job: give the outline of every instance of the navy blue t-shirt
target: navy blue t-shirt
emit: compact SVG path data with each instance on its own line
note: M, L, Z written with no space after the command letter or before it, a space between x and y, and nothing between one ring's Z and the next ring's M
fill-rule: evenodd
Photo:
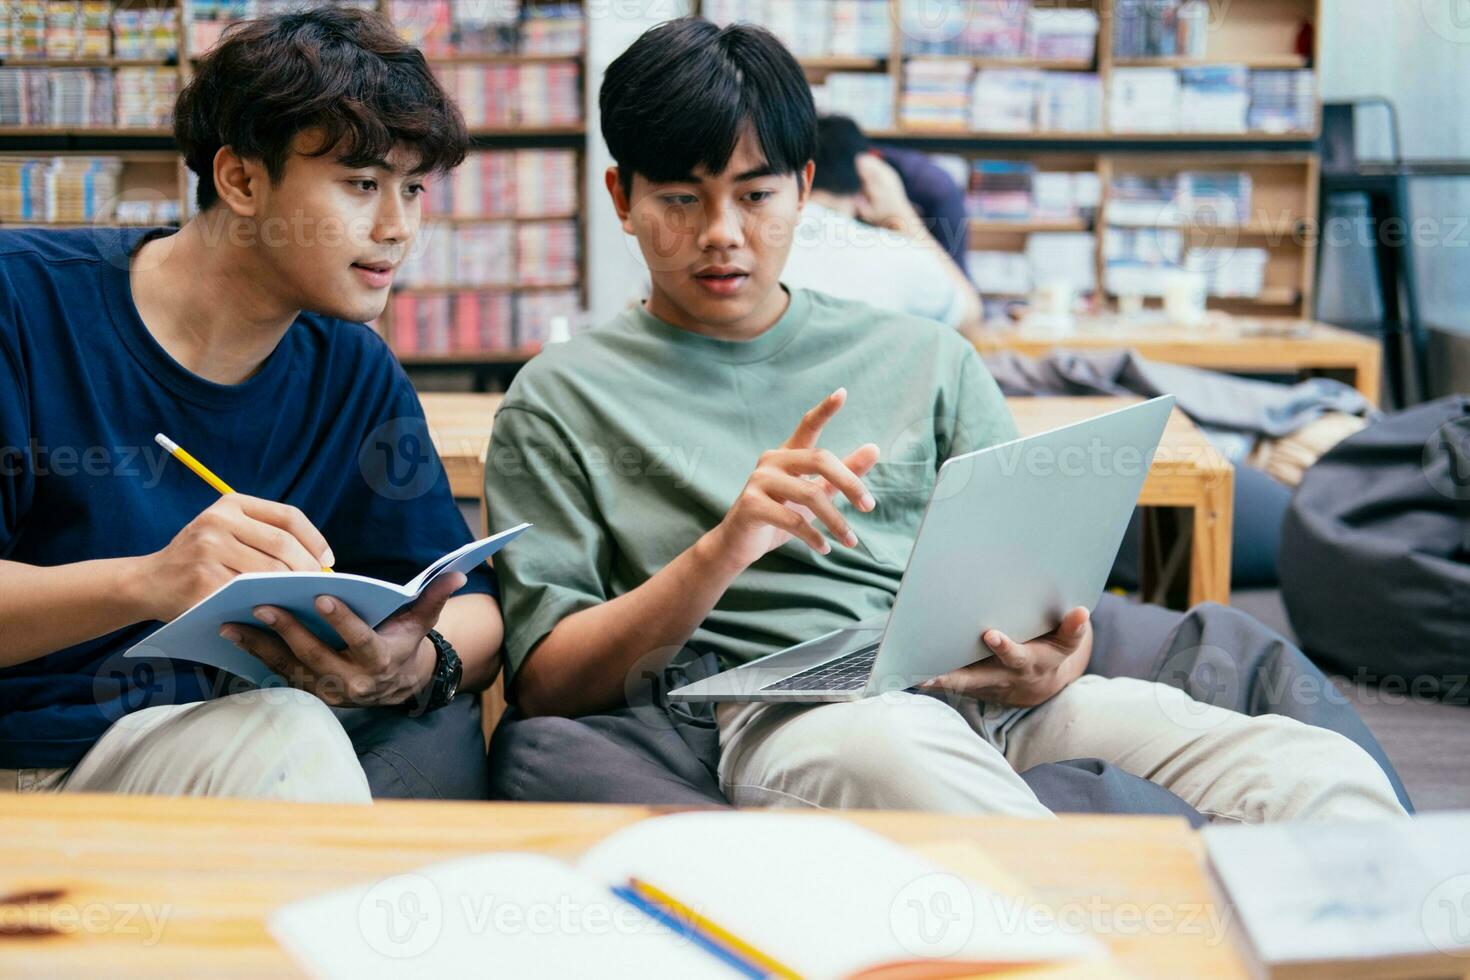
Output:
M129 258L145 240L165 230L0 231L0 559L41 566L154 553L219 497L215 491L153 443L155 432L171 436L240 493L295 505L321 530L336 555L336 569L403 583L439 556L472 539L429 438L416 392L386 346L366 325L302 313L255 375L239 385L217 385L186 370L157 343L140 319L129 286ZM73 766L112 722L141 707L201 700L219 692L222 679L184 663L123 660L122 653L161 625L147 621L0 672L0 768ZM464 591L495 594L494 578L486 568L472 576Z

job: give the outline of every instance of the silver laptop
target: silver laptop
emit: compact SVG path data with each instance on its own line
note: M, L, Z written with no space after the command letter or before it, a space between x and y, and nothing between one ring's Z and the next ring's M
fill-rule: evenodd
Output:
M979 638L992 627L1023 643L1054 629L1068 608L1096 606L1175 401L1164 396L1058 429L949 459L941 467L893 606L886 620L857 623L670 692L671 701L792 702L849 701L910 687L992 655Z

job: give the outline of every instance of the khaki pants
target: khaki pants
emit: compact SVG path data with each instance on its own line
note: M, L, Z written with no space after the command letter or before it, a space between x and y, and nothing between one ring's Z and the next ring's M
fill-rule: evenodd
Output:
M720 787L736 805L906 809L1045 817L1051 815L1016 773L1040 763L1096 757L1167 788L1212 820L1251 822L1294 820L1380 820L1405 816L1386 775L1366 752L1342 735L1276 715L1251 717L1198 702L1174 687L1132 679L1086 675L1037 708L1006 708L959 697L900 691L854 702L815 705L725 704L718 711L721 747Z
M315 696L291 689L274 688L247 692L193 704L157 706L126 715L110 727L73 768L0 770L0 791L60 791L276 799L303 802L369 803L371 799L367 781L347 734L329 708Z

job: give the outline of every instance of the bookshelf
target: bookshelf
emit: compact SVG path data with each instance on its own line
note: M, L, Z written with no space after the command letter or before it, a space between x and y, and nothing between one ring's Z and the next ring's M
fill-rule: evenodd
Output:
M471 162L480 154L555 153L562 158L556 171L567 184L553 195L560 202L545 212L425 208L425 222L436 235L454 237L489 225L510 228L513 246L536 239L538 226L556 226L561 244L556 281L518 282L513 256L510 278L493 284L462 283L453 275L394 289L384 314L374 325L407 366L416 368L501 366L522 363L538 349L543 328L518 330L516 312L542 316L585 309L585 232L582 203L586 132L582 102L586 20L581 3L558 0L455 4L444 0L338 0L385 13L406 38L417 45L464 110L473 142ZM87 51L66 32L61 46L78 57L54 56L45 0L16 0L0 9L0 227L82 227L123 223L177 224L192 212L191 177L175 150L166 114L151 125L122 126L113 118L88 123L35 121L33 108L54 118L53 106L23 107L29 92L6 88L7 69L106 71L115 87L117 70L148 69L166 73L170 84L166 109L192 74L196 61L230 22L301 5L295 0L86 0L93 22ZM496 349L467 349L436 326L434 349L399 342L407 335L393 323L394 308L406 309L402 297L437 299L453 308L467 292L488 306L511 310ZM92 195L62 215L47 215L43 194L32 194L28 211L7 178L25 160L65 168L91 159L104 178L105 194ZM138 57L134 46L122 57L116 30L106 30L120 9L126 28L147 17L144 33L164 46ZM10 27L31 16L26 52ZM168 202L161 217L157 209L138 214L142 205ZM527 76L543 88L518 84ZM82 91L93 97L98 85ZM27 178L44 176L34 168Z
M699 12L722 22L744 18L771 28L793 48L818 94L819 109L853 116L874 141L925 150L950 159L956 176L966 180L977 161L1027 164L1040 175L1091 174L1100 189L1096 203L1076 214L1044 213L1001 217L971 209L969 243L988 278L1009 286L987 294L1002 300L1027 297L1031 288L1019 274L1030 250L1037 261L1064 258L1089 265L1089 286L1100 309L1118 305L1107 249L1118 207L1109 208L1109 191L1117 177L1165 180L1192 174L1240 173L1250 185L1249 213L1225 225L1212 214L1190 215L1176 228L1162 203L1147 246L1179 244L1216 260L1228 251L1249 274L1231 278L1210 269L1210 286L1228 295L1206 295L1210 309L1260 316L1309 316L1315 260L1320 101L1316 92L1321 0L1236 0L1224 5L1196 0L1147 0L972 0L963 4L924 4L911 0L866 0L886 6L888 41L884 57L833 59L783 33L790 19L771 12L793 0L703 0ZM1174 124L1159 127L1156 112L1135 120L1120 110L1151 106L1148 83L1162 78L1174 98L1154 101ZM1053 82L1063 112L1040 110ZM985 112L975 113L976 85L986 77ZM819 18L811 0L794 0L808 18ZM816 0L829 8L862 0ZM1159 305L1159 296L1138 296L1144 307ZM1155 270L1160 274L1184 264L1182 257ZM976 126L977 120L1002 122L1003 126Z

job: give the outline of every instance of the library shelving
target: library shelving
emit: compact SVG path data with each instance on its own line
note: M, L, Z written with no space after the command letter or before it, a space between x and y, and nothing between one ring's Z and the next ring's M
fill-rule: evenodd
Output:
M1309 316L1315 260L1320 99L1316 91L1321 0L1235 0L1227 5L1195 0L974 0L961 4L936 4L913 0L703 0L699 11L722 23L743 18L768 26L792 47L806 71L823 110L852 116L872 139L949 157L962 181L977 161L1026 163L1040 173L1091 173L1099 189L1098 200L1080 214L971 215L969 243L986 273L1017 272L1028 254L1088 262L1087 288L1112 305L1118 298L1109 283L1127 291L1137 285L1108 265L1107 245L1128 244L1130 228L1117 232L1108 192L1118 176L1157 180L1185 175L1240 174L1250 189L1249 216L1221 223L1213 213L1178 216L1175 201L1161 201L1144 250L1182 246L1205 254L1206 265L1230 254L1244 276L1210 273L1209 308L1267 316ZM886 6L888 39L884 55L844 59L822 52L821 33L806 22L821 19L813 5L845 10L864 2ZM978 113L976 83L984 76L988 86ZM1042 107L1052 82L1060 107ZM784 8L803 11L797 25ZM1000 295L1028 296L1027 286ZM1140 297L1145 306L1159 301L1147 293ZM1184 266L1182 257L1157 271ZM977 128L977 121L1005 123Z
M300 0L87 0L88 33L58 21L46 1L22 0L0 10L0 69L0 227L84 227L126 223L165 224L181 222L192 210L191 177L175 150L166 112L202 54L231 22L301 6ZM460 293L507 297L484 304L543 317L585 308L585 232L581 202L586 130L582 102L586 15L580 2L549 0L467 4L438 0L347 0L360 7L380 10L418 47L465 111L475 154L554 150L573 160L556 171L569 183L551 195L561 202L546 213L425 213L447 236L485 224L509 225L513 244L534 243L538 232L519 233L519 227L560 222L559 247L571 241L571 272L554 283L475 285L452 281L395 289L376 327L407 365L422 369L523 363L535 350L545 325L519 330L513 322L496 349L467 349L459 342L398 352L392 311L399 296L441 297L453 307ZM147 125L120 126L115 118L75 118L80 110L118 112L117 72L156 71L167 74L167 102ZM7 187L7 174L29 163L33 169L50 167L64 175L70 166L89 166L105 180L86 183L87 193L58 212L47 208L44 195ZM78 96L53 107L49 85L28 84L14 69L59 73ZM43 106L25 101L44 92Z

